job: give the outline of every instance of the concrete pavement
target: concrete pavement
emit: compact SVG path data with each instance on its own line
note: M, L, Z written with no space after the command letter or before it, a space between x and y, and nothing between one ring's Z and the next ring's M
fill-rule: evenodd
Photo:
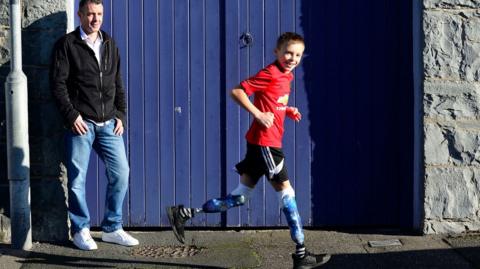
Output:
M77 250L71 242L57 243L34 243L33 249L27 252L10 249L10 245L0 245L0 268L16 269L37 268L270 268L293 268L290 254L294 249L294 245L290 239L288 229L276 230L208 231L186 230L187 243L183 245L176 241L171 231L147 232L130 232L142 242L139 246L129 248L101 242L101 232L93 232L93 237L97 241L99 249L91 252ZM309 250L318 253L327 252L333 254L330 262L320 268L431 268L480 269L480 234L469 234L458 236L425 236L407 235L393 231L340 231L306 230L306 243ZM398 239L401 246L391 246L371 247L368 242L388 243L394 239Z

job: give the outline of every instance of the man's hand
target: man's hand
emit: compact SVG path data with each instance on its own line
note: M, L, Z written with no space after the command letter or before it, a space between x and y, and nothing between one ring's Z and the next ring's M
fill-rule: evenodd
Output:
M273 125L274 119L274 114L271 112L262 112L257 115L256 115L255 119L262 125L267 128L269 128Z
M71 128L73 133L80 135L83 135L87 133L88 132L88 128L87 124L83 121L83 119L80 114L74 122L72 128Z
M120 136L123 134L124 130L123 124L121 120L117 118L114 120L116 121L114 130L114 134Z
M300 112L299 113L298 108L294 107L287 107L286 110L286 116L297 122L299 122L300 121L302 116Z

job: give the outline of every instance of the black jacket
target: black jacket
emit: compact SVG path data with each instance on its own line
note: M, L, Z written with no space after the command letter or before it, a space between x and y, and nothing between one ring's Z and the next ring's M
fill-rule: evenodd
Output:
M94 52L81 38L78 26L76 30L64 36L57 41L54 47L50 71L50 82L52 93L58 105L67 126L71 127L80 113L85 120L85 118L100 122L106 121L115 118L119 118L126 127L125 119L126 109L125 93L120 72L120 61L119 52L112 38L102 31L103 43L101 64L99 65Z

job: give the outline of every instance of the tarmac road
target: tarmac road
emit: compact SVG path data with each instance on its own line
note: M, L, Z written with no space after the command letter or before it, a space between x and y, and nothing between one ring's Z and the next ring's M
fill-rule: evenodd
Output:
M227 231L223 230L209 231L186 230L187 243L183 245L177 242L171 231L145 232L130 232L142 242L139 246L129 248L102 242L100 232L91 232L100 249L93 251L82 251L75 248L71 242L55 243L41 243L35 242L32 250L28 252L24 251L12 250L9 245L0 245L0 268L16 269L45 268L225 268L263 268L274 269L293 268L290 253L295 250L287 229L278 230L259 230ZM390 230L356 231L305 230L307 249L315 253L332 253L331 261L320 268L340 268L344 269L355 268L401 268L480 269L480 234L466 234L458 236L427 236L409 235ZM387 243L393 240L402 245L373 247L368 242L375 241Z

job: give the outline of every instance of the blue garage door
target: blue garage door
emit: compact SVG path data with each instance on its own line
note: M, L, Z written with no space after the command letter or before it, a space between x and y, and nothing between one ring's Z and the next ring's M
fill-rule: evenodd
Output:
M297 31L305 36L307 48L302 66L296 69L290 105L298 106L304 116L299 125L287 120L284 147L289 174L294 185L304 223L311 226L384 226L407 227L411 226L413 177L412 167L413 145L413 118L411 8L409 1L361 1L255 0L105 0L104 29L113 34L120 48L124 78L128 93L129 118L126 139L131 167L130 189L125 204L125 225L133 227L158 227L168 225L164 208L169 205L182 203L188 206L200 206L208 198L224 195L236 186L239 178L231 168L245 155L244 135L252 118L229 98L229 90L241 81L274 60L273 53L277 36L283 31ZM285 225L278 206L276 195L267 182L260 181L248 205L221 215L200 215L192 221L194 226L251 226L258 227ZM91 164L88 182L88 199L94 225L99 225L103 212L106 180L101 162L94 156Z

